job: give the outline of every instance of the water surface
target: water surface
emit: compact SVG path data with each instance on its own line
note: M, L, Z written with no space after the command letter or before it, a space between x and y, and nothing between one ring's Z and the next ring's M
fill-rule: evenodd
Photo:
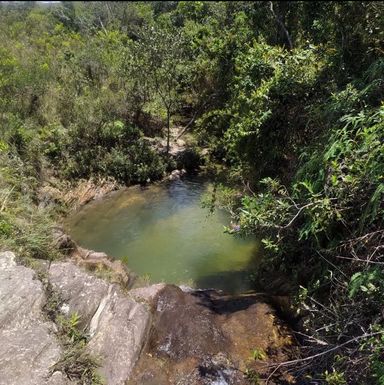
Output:
M145 189L135 186L112 194L102 200L87 205L69 219L67 225L69 233L81 246L98 251L103 251L112 256L123 259L131 270L153 282L161 282L190 285L200 288L214 288L234 292L244 291L251 288L250 271L258 261L258 242L253 239L243 239L224 233L224 226L229 224L230 218L226 212L218 210L212 214L201 205L201 196L211 187L210 183L199 177L187 178L187 179L153 185Z

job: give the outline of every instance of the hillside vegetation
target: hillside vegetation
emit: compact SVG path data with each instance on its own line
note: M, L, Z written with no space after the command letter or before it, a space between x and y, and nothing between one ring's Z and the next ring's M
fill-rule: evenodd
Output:
M217 186L214 203L230 210L240 227L240 234L256 234L261 237L267 254L254 282L259 285L279 273L291 281L298 341L302 347L302 359L284 364L302 384L384 384L384 230L383 226L384 204L384 6L383 2L263 1L208 2L204 1L132 2L63 2L42 5L36 2L0 2L0 248L13 250L24 258L54 258L56 251L48 235L61 207L39 205L38 189L50 178L75 184L80 178L112 178L123 184L144 183L158 179L175 167L167 153L158 153L151 144L151 137L170 138L170 128L180 126L195 137L196 148L209 149L205 165L225 167L228 177L227 186Z

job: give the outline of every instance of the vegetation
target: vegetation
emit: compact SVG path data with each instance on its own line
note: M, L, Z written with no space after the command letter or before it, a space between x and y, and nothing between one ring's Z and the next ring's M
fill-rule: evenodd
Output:
M345 384L384 384L383 258L384 170L384 31L384 7L382 2L347 1L341 2L265 1L207 2L203 1L155 2L63 2L46 5L30 2L0 2L0 241L3 248L11 248L24 257L54 258L55 253L48 231L57 214L57 206L39 207L39 188L53 177L74 182L80 178L111 177L124 184L142 183L162 177L173 165L169 155L170 127L180 125L194 134L199 147L208 149L207 163L225 166L231 188L218 186L215 190L216 203L229 209L240 226L240 234L256 234L262 236L267 255L259 272L266 278L278 272L289 278L293 286L292 295L296 300L299 342L302 346L302 358L284 364L304 383ZM166 137L168 150L161 154L153 145L153 137Z
M50 284L46 283L47 302L44 308L46 316L57 325L57 331L56 333L64 351L60 361L55 364L51 369L52 373L58 371L65 373L68 379L82 385L103 385L104 381L95 370L100 366L98 360L89 353L86 348L89 336L80 329L80 316L76 313L69 315L63 315L60 308L64 303L57 292L53 290Z

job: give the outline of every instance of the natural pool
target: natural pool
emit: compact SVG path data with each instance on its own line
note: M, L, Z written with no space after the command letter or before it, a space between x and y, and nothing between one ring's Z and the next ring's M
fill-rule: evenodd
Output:
M200 288L211 288L222 289L229 292L239 292L251 289L250 271L259 260L259 243L254 239L243 239L224 233L224 225L229 225L230 219L226 212L219 210L212 214L200 204L202 196L212 185L203 178L197 176L150 186L144 189L138 186L127 188L112 194L102 200L90 203L68 219L66 226L70 234L81 246L98 251L103 251L112 256L123 259L131 270L153 282L161 282L190 285Z

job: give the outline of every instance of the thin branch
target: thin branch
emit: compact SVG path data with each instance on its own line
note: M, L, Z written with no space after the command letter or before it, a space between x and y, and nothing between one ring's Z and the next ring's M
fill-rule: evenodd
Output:
M177 136L175 140L176 141L182 136L193 123L194 122L197 115L200 109L199 109L197 110L196 110L192 118L189 122L181 131Z
M308 361L323 356L339 349L353 342L356 342L362 339L370 338L371 337L382 334L384 333L384 331L380 331L374 333L366 334L353 338L339 345L333 347L324 351L305 358L292 360L283 362L278 364L271 374L268 377L266 381L266 385L270 382L269 381L279 368L283 366L287 366L297 364L299 363ZM267 367L272 367L275 365L267 365Z
M316 253L323 259L328 263L334 268L338 271L346 278L348 278L346 274L339 268L334 264L324 257L321 253L316 250Z
M329 346L329 343L326 342L322 340L320 340L314 337L301 332L295 331L294 330L294 334L297 334L305 337L309 340L311 340L317 343L318 345Z
M311 206L315 204L317 202L312 202L308 204L301 207L295 215L288 224L283 226L279 226L279 229L284 229L290 227L304 209Z
M353 258L341 256L336 256L336 258L349 260L359 262L368 263L366 264L371 264L384 265L384 262L374 261L370 261L365 259L357 258L358 257Z
M107 32L106 28L105 28L103 23L101 19L101 17L99 17L99 19L100 25L104 33L107 34Z
M187 130L193 123L195 121L196 117L200 111L204 108L211 99L214 94L212 95L206 99L206 100L195 112L191 120L190 121L182 130L178 135L176 138L177 141Z

